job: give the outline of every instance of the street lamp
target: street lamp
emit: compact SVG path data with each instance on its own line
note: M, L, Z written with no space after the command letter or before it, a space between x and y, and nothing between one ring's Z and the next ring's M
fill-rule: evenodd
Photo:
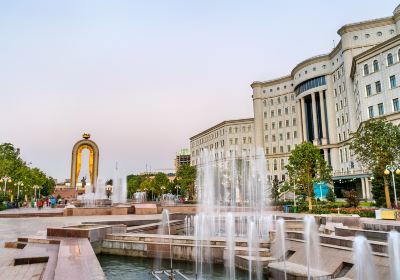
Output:
M43 188L40 186L36 185L33 187L35 191L35 199L37 199L37 190L39 190L39 199L40 197L40 190Z
M4 193L6 192L7 182L11 183L12 181L11 177L10 177L6 175L0 178L0 183L3 183L4 181L4 190L3 188Z
M180 187L179 185L176 185L177 193L177 200L178 198L178 191Z
M23 187L24 186L23 182L19 181L15 184L17 187L17 201L19 201L20 187Z
M392 183L394 191L395 203L396 208L398 208L397 194L396 189L394 173L397 173L395 174L400 175L400 169L392 163L391 164L386 166L386 168L384 172L385 175L389 175L391 172L392 176Z

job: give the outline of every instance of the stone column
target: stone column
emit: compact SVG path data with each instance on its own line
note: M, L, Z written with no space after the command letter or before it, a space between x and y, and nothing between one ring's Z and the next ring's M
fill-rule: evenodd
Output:
M313 141L314 145L318 145L318 123L317 118L316 101L315 92L313 92L312 95L312 109L313 127Z
M326 123L325 112L325 108L324 95L322 90L319 95L320 97L320 103L321 113L322 131L322 145L326 145L327 143L327 130Z
M329 157L328 150L329 149L325 148L323 150L324 152L324 156L325 160L329 165Z
M366 188L365 178L361 178L362 194L362 198L365 199L367 198L367 194L366 190L367 186Z
M306 118L305 102L304 98L300 98L301 115L302 131L303 141L307 141L307 135Z

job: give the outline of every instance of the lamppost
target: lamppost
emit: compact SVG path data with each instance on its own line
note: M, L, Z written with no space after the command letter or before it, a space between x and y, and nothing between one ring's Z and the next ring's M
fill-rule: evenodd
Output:
M10 177L6 175L0 178L0 183L3 183L4 181L4 186L3 190L5 194L7 187L7 182L11 183L12 181L11 177Z
M40 191L42 187L37 185L36 185L33 187L35 191L35 201L37 198L37 190L39 190L39 199L40 197Z
M17 201L19 201L20 187L23 187L24 185L22 181L18 181L15 185L17 186Z
M395 166L392 161L392 163L391 164L386 166L386 168L384 172L385 175L389 175L391 172L392 176L392 183L394 191L395 203L396 208L398 208L397 194L396 189L394 173L397 173L395 174L400 175L400 171L399 167Z
M179 185L176 185L177 193L177 200L178 198L178 191L180 187Z

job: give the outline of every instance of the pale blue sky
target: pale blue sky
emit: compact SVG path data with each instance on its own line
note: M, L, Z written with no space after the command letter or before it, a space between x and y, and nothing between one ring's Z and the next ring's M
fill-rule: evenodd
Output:
M251 82L255 80L266 80L288 74L297 63L311 56L329 52L339 39L336 32L343 24L391 15L398 2L390 0L380 1L358 0L352 1L164 1L5 1L0 1L0 142L11 142L21 149L25 159L58 179L69 178L71 149L74 142L80 139L82 132L89 132L100 147L100 173L109 177L117 159L124 169L131 172L144 171L146 164L154 169L173 167L173 159L177 150L189 146L189 137L223 120L247 117L252 117Z

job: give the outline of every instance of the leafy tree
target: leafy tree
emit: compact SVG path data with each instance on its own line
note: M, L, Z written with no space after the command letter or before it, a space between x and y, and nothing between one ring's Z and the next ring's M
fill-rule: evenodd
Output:
M153 180L155 194L159 195L163 192L161 188L164 187L166 188L169 182L169 180L166 174L161 172L160 172L156 174Z
M17 195L18 188L16 183L20 181L24 184L20 189L23 193L22 195L32 196L34 192L34 186L37 185L42 187L41 194L45 195L49 195L53 193L55 184L55 180L51 177L49 177L42 171L38 168L30 168L26 162L21 159L20 154L20 150L9 143L5 143L0 145L0 177L6 175L12 178L12 182L7 184L7 189L11 190L15 198Z
M314 196L313 183L323 181L327 182L331 180L331 168L327 164L324 158L319 149L309 142L304 142L296 147L291 153L289 157L289 164L285 167L288 171L289 177L296 182L298 182L298 186L301 186L300 190L305 191L308 197L308 206L309 210L312 210L312 199Z
M140 188L141 183L145 180L146 177L142 175L136 175L132 174L127 176L127 187L128 197L132 197L135 192L141 191Z
M336 201L336 197L332 189L332 188L329 187L326 197L326 199L330 202L334 202Z
M361 163L375 174L383 174L386 166L392 162L399 162L400 148L400 127L382 119L377 120L373 119L374 120L367 121L357 132L353 134L353 140L350 145L350 147L354 152L358 161ZM386 204L387 208L391 207L389 188L389 179L387 176L383 176L383 181ZM377 195L381 193L381 192L374 190L374 188L379 188L381 184L373 184L373 191ZM381 201L381 196L374 196L374 200Z
M383 173L374 171L373 173L372 186L372 190L371 190L373 197L375 201L375 205L379 207L385 206L386 202L385 196L384 185L384 175ZM396 186L397 195L399 196L400 192L400 176L395 176L395 180ZM390 197L394 197L394 192L393 187L390 183L389 189L389 193Z
M279 188L279 183L277 179L274 179L272 182L271 198L273 201L275 205L277 205L279 198L279 193L280 195Z
M176 174L176 179L177 183L180 187L179 193L183 193L187 191L189 194L189 198L193 200L194 190L194 186L196 178L196 169L195 167L188 164L183 164L179 166L179 167Z

